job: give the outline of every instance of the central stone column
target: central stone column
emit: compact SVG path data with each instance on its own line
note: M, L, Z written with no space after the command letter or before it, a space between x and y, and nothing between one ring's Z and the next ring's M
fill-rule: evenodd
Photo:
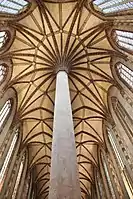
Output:
M67 72L63 71L59 71L57 74L56 84L55 105L54 112L53 135L52 149L51 166L50 180L49 199L81 199L80 185L79 180L79 176L77 166L76 148L75 144L75 140L73 122L71 105L69 89Z

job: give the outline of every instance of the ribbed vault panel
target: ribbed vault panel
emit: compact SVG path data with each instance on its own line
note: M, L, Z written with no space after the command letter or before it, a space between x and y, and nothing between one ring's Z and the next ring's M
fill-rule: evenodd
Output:
M110 59L113 52L106 37L106 32L107 22L103 22L92 14L90 12L88 6L89 1L82 0L78 1L67 1L67 3L60 3L66 1L44 1L38 0L36 8L25 18L18 22L11 21L9 25L16 29L16 34L14 42L9 52L4 56L12 58L13 64L13 71L12 78L9 85L14 87L17 91L18 95L18 111L17 116L23 125L23 146L28 145L29 151L29 168L34 168L35 178L39 198L47 198L48 194L50 170L52 135L53 121L54 101L56 77L57 70L66 70L68 74L74 123L77 152L77 159L79 167L79 172L82 194L82 198L85 198L91 194L91 186L94 183L93 172L94 167L98 165L97 158L97 148L99 144L103 144L102 121L108 116L107 101L107 91L112 82L110 67Z

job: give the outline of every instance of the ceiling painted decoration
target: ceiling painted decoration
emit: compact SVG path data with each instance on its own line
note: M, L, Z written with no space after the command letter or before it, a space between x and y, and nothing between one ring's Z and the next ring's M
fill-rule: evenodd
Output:
M19 15L19 20L13 20L9 19L8 25L15 30L14 40L8 52L2 55L2 58L7 58L12 60L13 69L12 73L12 77L8 83L8 87L13 87L17 90L18 100L16 118L16 123L22 123L23 133L22 148L27 146L29 153L29 170L34 169L34 182L37 187L37 194L40 199L48 198L50 170L53 121L56 75L59 70L65 70L68 74L75 134L80 182L82 198L87 198L91 193L91 187L94 183L94 177L93 172L95 167L98 167L97 152L98 146L104 144L102 124L102 120L106 120L109 116L107 102L107 93L108 89L114 82L111 74L110 63L111 57L119 53L112 49L107 37L106 30L110 26L110 22L99 18L92 13L89 0L48 0L44 1L40 0L35 0L34 7L30 7L22 19Z

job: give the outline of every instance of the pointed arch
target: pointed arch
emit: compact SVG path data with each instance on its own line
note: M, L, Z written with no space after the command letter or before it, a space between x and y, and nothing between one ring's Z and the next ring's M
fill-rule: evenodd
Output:
M114 13L118 12L125 11L133 9L133 2L132 2L129 0L94 0L93 2L94 8L100 12L105 14Z
M133 68L132 63L129 59L125 59L117 57L113 57L111 60L110 64L111 66L112 73L114 78L117 82L117 85L119 88L120 89L127 91L132 97L133 93Z
M127 50L133 52L133 32L121 30L114 30L113 33L113 37L115 41L119 47L125 49L123 50Z
M0 20L0 54L2 54L7 51L8 51L8 50L12 44L14 40L15 32L14 28L8 26L8 24L3 22L3 24Z
M107 37L112 47L116 50L122 53L121 57L125 58L130 55L128 54L133 54L133 27L126 22L122 23L121 23L117 22L119 23L114 23L110 24L110 25L106 30Z
M132 70L127 66L120 62L119 61L116 65L116 69L119 77L122 81L124 81L125 84L132 90L133 90L133 70Z
M119 170L121 181L123 184L123 191L126 190L126 193L130 199L131 198L133 197L133 187L132 164L132 154L130 153L132 150L133 144L132 121L133 116L132 111L129 107L127 102L126 101L121 95L119 90L114 87L110 87L112 88L109 91L109 106L114 122L113 126L111 125L108 126L106 135L104 136L108 139L105 141L109 144L110 150L112 153L116 162L117 168L117 170Z
M35 1L31 0L18 0L20 1L16 0L0 0L0 17L5 20L18 20L23 18L24 17L32 10L36 7L36 5Z
M16 89L10 88L1 96L0 103L0 146L1 146L4 140L7 135L10 128L12 124L16 110L17 106L17 95L15 90Z
M5 90L5 88L7 84L11 77L12 73L12 61L11 60L7 58L8 59L1 59L0 62L0 89L1 91Z
M18 0L20 1L14 0L15 1L7 0L1 0L0 3L0 13L13 14L18 14L25 11L28 5L28 1L26 0Z

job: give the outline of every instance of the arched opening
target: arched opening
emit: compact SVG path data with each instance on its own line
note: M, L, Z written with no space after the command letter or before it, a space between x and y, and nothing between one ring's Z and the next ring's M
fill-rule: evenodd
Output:
M10 145L7 152L6 156L2 165L2 167L0 173L0 192L3 186L7 171L7 170L9 166L9 164L12 160L11 161L13 154L13 152L15 148L18 138L19 132L18 134L18 129L17 129L13 137Z
M111 13L115 13L119 11L125 11L133 8L133 3L129 0L94 0L93 3L93 4L97 11L98 10L100 12L101 12L105 14Z
M7 0L3 0L1 1L0 2L0 12L3 13L14 14L18 14L26 10L28 3L28 1L24 0L18 0L20 1L14 0L15 1Z
M126 83L129 88L133 89L133 71L125 65L122 63L120 62L116 64L116 70L118 74L118 77Z
M5 121L9 115L11 108L12 104L11 99L8 99L5 103L1 110L0 111L0 129L2 127Z
M8 39L8 35L6 31L0 31L0 50L1 50L2 46L3 48L6 43Z
M104 171L104 175L106 180L109 192L113 199L116 199L116 197L113 184L110 174L110 171L108 163L108 156L103 153L105 152L101 151L100 157L102 165Z
M2 83L5 78L7 71L7 67L3 64L1 64L0 67L0 83Z
M12 196L11 198L14 199L16 199L16 197L19 186L23 173L24 168L26 159L26 155L25 152L21 158L21 161L19 166L19 170L18 171L16 180L13 191Z
M122 179L126 189L129 196L129 198L133 198L133 189L131 179L129 177L128 168L127 170L127 165L126 165L121 152L120 153L120 148L121 148L117 142L117 141L114 135L113 136L113 132L112 132L108 129L107 135L108 137L109 142L111 146L113 153L114 151L115 158L118 163L119 167L118 167L120 171ZM121 145L121 142L120 143Z
M100 198L123 198L116 196L120 193L116 187L117 182L112 178L119 175L114 175L112 167L110 165L114 163L112 157L113 149L108 152L103 134L104 129L102 125L103 121L108 121L111 117L107 101L108 89L112 84L123 90L127 87L126 82L131 86L132 77L129 78L130 71L125 70L124 66L117 66L119 77L124 82L118 80L118 75L113 76L111 72L112 67L116 74L115 64L120 62L126 65L127 57L126 50L132 51L133 49L128 46L132 44L127 36L123 36L127 40L121 39L122 35L116 37L117 29L121 29L122 32L132 31L129 19L132 15L126 17L117 15L126 15L127 11L132 12L131 2L128 0L100 0L88 1L66 0L19 0L2 0L0 9L1 31L6 31L7 37L11 40L13 37L13 42L4 41L2 45L0 69L1 78L0 83L4 80L1 85L0 98L1 109L9 98L14 100L13 101L9 118L5 117L4 121L1 125L2 129L0 140L2 146L7 144L9 149L10 142L7 136L10 130L13 139L12 129L18 125L22 125L21 137L20 141L15 148L16 153L13 158L12 163L8 169L8 178L2 188L4 198L22 199L22 193L24 189L25 191L23 198L30 193L28 189L29 181L26 176L31 169L34 168L33 177L33 191L30 197L39 198L48 198L50 174L52 144L53 128L55 104L55 90L57 89L55 82L58 66L65 67L68 76L69 86L68 91L70 94L70 112L72 116L75 139L79 172L81 192L81 198L86 198L99 199L95 194L95 181L98 185ZM28 146L29 157L23 160L23 149ZM15 88L18 97L14 99L8 90ZM110 60L116 56L118 59L114 65L110 67ZM99 157L98 149L104 150L103 159ZM92 9L92 4L101 8L97 12ZM65 123L58 127L63 129L70 126ZM94 180L94 171L95 167L99 171ZM57 96L65 96L66 88ZM114 45L110 44L107 32L110 32L110 39ZM119 22L125 29L118 26L120 17L123 21ZM129 29L123 25L128 20ZM6 160L5 154L9 154L4 152L2 163ZM65 109L60 103L57 107ZM11 60L11 64L6 63L9 58ZM129 128L125 125L125 127L130 134ZM70 160L68 156L68 165L70 164ZM11 35L14 28L15 34ZM123 63L120 58L126 60ZM8 94L4 99L4 93ZM114 42L114 37L116 41L118 45ZM10 77L8 75L11 68ZM132 63L131 59L128 64ZM6 67L5 71L2 66ZM117 168L118 164L113 167ZM113 29L115 33L113 37ZM5 50L9 42L10 44ZM113 123L111 119L110 125ZM55 149L54 158L56 153L57 154ZM126 115L124 119L126 122ZM110 137L112 144L114 144ZM123 46L120 42L124 43Z
M114 32L113 30L113 35L114 39L118 46L124 49L125 50L127 50L131 52L133 51L133 33L128 31L116 30Z
M114 111L118 119L121 124L122 128L126 131L125 132L129 138L130 142L133 143L133 137L132 128L131 123L132 125L132 120L128 113L124 108L123 106L117 98L113 96L112 98L111 96L112 106Z

